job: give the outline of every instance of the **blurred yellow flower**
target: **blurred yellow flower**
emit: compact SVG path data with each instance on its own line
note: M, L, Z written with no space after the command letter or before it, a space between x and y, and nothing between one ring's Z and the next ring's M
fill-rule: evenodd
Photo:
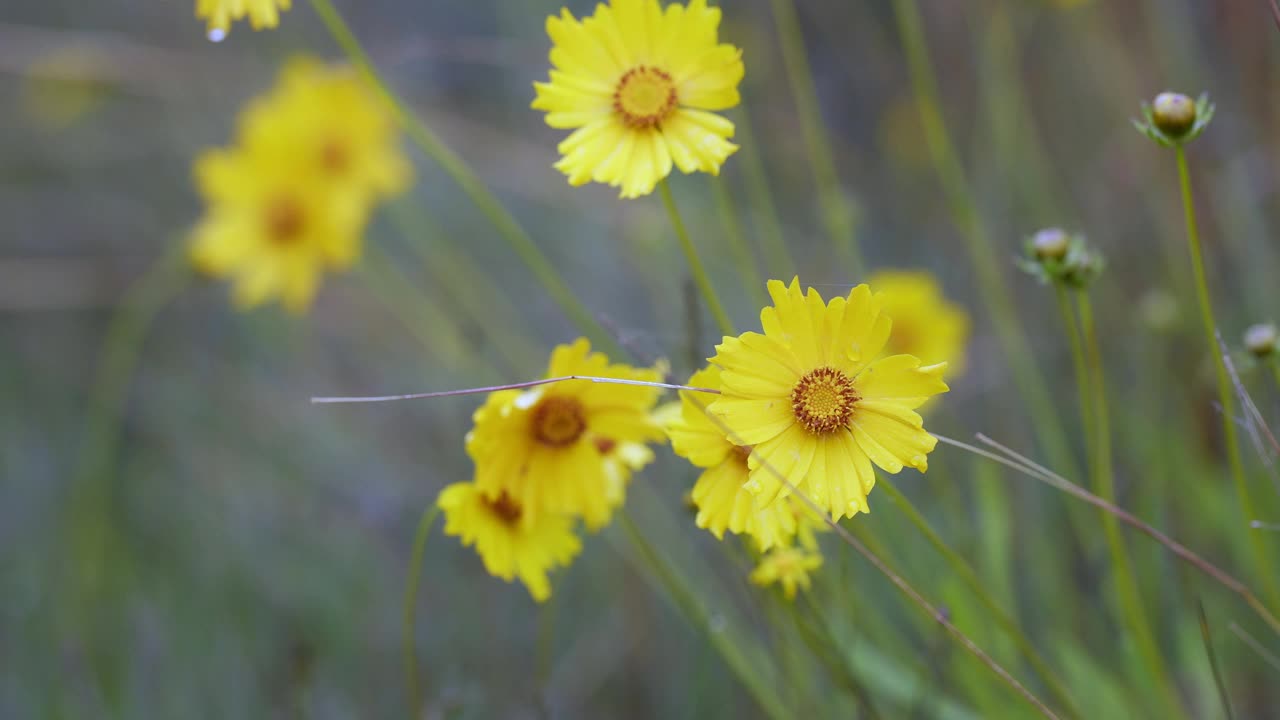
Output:
M492 393L474 417L475 425L467 437L467 451L476 464L476 485L491 496L504 492L525 509L525 518L534 523L544 512L580 517L592 531L607 524L614 509L623 504L629 474L653 461L653 453L644 443L663 440L663 431L650 414L661 392L659 388L596 383L575 379L525 391L511 390ZM552 353L547 376L585 375L651 381L660 381L660 371L610 364L605 355L591 352L586 338L569 345L558 346Z
M536 522L528 522L524 508L503 492L494 497L485 495L472 483L457 483L444 488L437 503L446 515L445 534L459 536L464 546L474 545L484 564L487 572L508 582L517 577L527 588L534 599L540 603L550 597L551 589L547 574L556 567L568 566L581 549L581 542L573 531L573 519L551 514L541 514Z
M822 566L823 558L817 551L807 551L792 547L782 547L771 551L761 559L748 578L753 584L763 587L779 583L787 599L794 599L798 589L808 590L811 582L808 574Z
M708 408L723 421L735 443L754 446L747 485L761 508L790 493L783 478L836 518L869 511L867 496L876 481L872 464L895 474L905 466L927 470L927 454L937 445L915 410L931 396L949 390L941 378L947 363L925 366L911 355L896 355L877 360L890 334L891 321L881 310L882 299L863 284L826 304L813 288L803 295L797 278L788 286L774 279L767 284L775 305L761 311L763 334L751 332L724 338L711 362L721 368L722 394Z
M370 94L353 72L307 60L297 60L286 65L274 90L250 103L241 116L236 146L204 152L195 163L196 182L207 211L192 233L192 258L198 268L213 275L235 278L234 299L244 309L279 297L290 311L303 311L310 305L324 271L350 267L360 256L363 232L374 202L408 187L410 168L399 147L394 122L374 95Z
M925 363L947 362L949 375L962 374L966 361L965 352L969 331L969 318L964 309L946 299L936 278L926 271L885 270L874 273L867 283L883 296L883 312L892 319L892 330L887 345L887 353L913 355Z
M745 487L749 473L748 462L749 448L739 447L728 440L721 425L707 414L707 406L716 396L681 390L680 412L666 424L674 452L704 470L697 480L690 496L697 511L695 523L721 540L725 531L751 536L762 553L777 545L788 545L806 526L802 518L812 512L795 501L778 502L763 508L757 508L754 497ZM711 366L695 373L687 384L692 387L720 389L720 368Z
M620 188L622 197L633 198L648 194L675 166L685 173L701 171L713 174L738 147L729 141L735 131L732 122L709 111L729 109L739 103L738 85L745 73L739 48L717 42L721 11L700 0L660 7L658 0L615 0L597 5L594 14L579 21L565 8L560 16L547 18L547 31L553 43L549 83L535 83L536 95L532 108L545 111L547 124L554 128L575 130L558 148L563 157L556 165L575 187L592 180Z
M216 42L224 38L230 29L232 22L248 17L253 29L273 28L278 25L279 12L290 9L291 0L196 0L195 17L207 21L209 38Z

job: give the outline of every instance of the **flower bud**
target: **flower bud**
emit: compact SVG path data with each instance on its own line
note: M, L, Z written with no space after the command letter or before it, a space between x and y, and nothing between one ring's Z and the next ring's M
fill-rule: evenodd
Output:
M1060 260L1065 257L1069 249L1071 237L1063 230L1058 228L1049 228L1038 231L1032 238L1032 245L1035 255L1042 260Z
M1165 92L1158 95L1152 103L1152 121L1159 130L1171 138L1178 138L1186 134L1195 124L1197 116L1197 109L1196 102L1189 97L1179 93Z
M1244 345L1247 351L1258 358L1264 358L1272 355L1280 344L1280 335L1275 324L1264 323L1253 325L1247 329L1244 335Z

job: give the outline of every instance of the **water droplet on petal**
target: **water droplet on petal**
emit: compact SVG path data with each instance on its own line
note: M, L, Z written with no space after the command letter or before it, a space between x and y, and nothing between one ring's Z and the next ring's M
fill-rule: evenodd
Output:
M210 42L218 43L224 40L228 34L227 30L220 28L212 28L207 32L207 37Z

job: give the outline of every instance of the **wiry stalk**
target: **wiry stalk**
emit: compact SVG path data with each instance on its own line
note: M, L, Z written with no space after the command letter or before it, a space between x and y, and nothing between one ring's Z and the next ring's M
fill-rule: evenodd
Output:
M406 586L403 610L404 623L402 640L405 657L406 678L410 704L411 717L420 718L423 700L420 684L415 641L417 595L425 546L431 528L440 511L439 506L433 502L423 513L418 524L413 545Z
M733 335L733 327L689 235L667 181L665 178L659 183L660 193L696 285L723 335Z

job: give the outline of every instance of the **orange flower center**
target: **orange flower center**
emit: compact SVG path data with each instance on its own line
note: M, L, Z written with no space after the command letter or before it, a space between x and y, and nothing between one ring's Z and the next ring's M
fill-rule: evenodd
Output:
M484 498L483 502L487 508L499 521L508 526L513 526L520 521L523 512L521 506L504 491L496 499Z
M854 381L842 371L829 367L820 367L804 375L794 387L791 396L793 411L796 419L813 434L827 434L848 426L856 403L860 398L854 387Z
M533 413L532 422L532 431L535 440L545 445L553 447L564 447L575 443L586 429L586 421L584 409L578 399L552 396L545 398L539 402Z
M274 244L280 246L292 245L300 239L305 228L305 213L301 203L295 195L283 194L271 200L265 208L263 219L267 237Z
M662 70L647 66L640 66L628 70L619 80L613 95L613 106L628 127L639 129L651 128L659 125L668 118L677 105L677 91L671 75Z
M351 165L351 153L346 143L339 139L333 138L323 143L320 152L320 159L321 167L327 172L333 175L343 175Z

